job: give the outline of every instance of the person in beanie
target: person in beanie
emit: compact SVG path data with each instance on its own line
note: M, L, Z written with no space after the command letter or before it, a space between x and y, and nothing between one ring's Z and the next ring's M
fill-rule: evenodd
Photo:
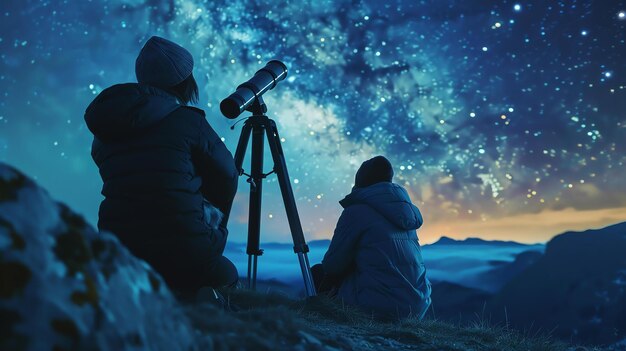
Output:
M411 201L406 190L398 184L392 183L393 169L389 161L384 156L377 156L364 162L358 170L355 177L355 185L350 193L340 203L344 209L338 221L329 248L324 257L322 263L312 267L312 273L318 292L337 296L347 304L359 306L380 319L387 320L399 319L407 317L422 318L431 304L431 285L427 278L416 230L422 225L423 221L420 211Z
M201 288L232 286L237 283L238 273L233 263L223 256L228 233L226 225L237 188L238 174L232 155L216 133L207 122L204 111L187 105L198 101L198 87L193 75L193 57L186 49L164 38L153 36L145 43L136 60L135 71L138 83L116 84L102 91L85 110L85 121L94 138L91 152L103 181L102 194L104 198L100 206L98 228L115 233L134 255L145 260L162 275L170 287L182 295L193 294Z

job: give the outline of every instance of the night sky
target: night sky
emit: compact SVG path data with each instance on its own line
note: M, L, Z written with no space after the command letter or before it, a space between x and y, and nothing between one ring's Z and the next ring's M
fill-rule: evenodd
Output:
M265 95L270 117L277 122L307 240L329 238L342 208L337 202L350 190L360 162L379 154L387 156L395 166L395 182L404 185L423 213L426 222L419 234L422 242L432 242L442 235L463 238L468 236L529 242L544 241L564 230L592 228L626 219L626 0L566 1L267 1L249 5L247 1L204 1L94 0L38 1L4 0L0 4L0 160L20 168L95 225L102 183L90 155L92 137L83 120L84 110L96 94L112 84L135 81L134 61L144 42L154 34L184 45L195 57L194 73L201 88L200 108L206 111L208 120L234 154L242 123L235 126L219 112L219 102L272 58L282 60L289 68L289 78ZM262 241L289 241L288 228L275 176L269 176L263 200ZM242 177L230 225L232 241L245 241L248 185ZM268 148L265 172L272 170ZM249 169L249 152L243 167Z

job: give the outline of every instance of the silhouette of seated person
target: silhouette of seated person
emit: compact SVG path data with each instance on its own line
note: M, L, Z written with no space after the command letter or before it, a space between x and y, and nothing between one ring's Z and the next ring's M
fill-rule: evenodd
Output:
M412 203L406 190L398 184L392 183L393 170L389 161L382 155L363 162L356 175L354 188L340 203L344 209L338 221L328 250L325 254L322 263L312 267L312 274L318 293L338 297L346 304L358 306L379 318L385 320L409 317L422 318L430 305L431 286L426 274L416 230L421 226L423 221L419 209Z
M89 130L93 133L92 156L99 169L103 184L102 193L104 197L99 210L98 229L113 232L133 254L146 261L163 276L169 287L182 296L191 296L203 286L218 287L233 286L237 283L238 273L232 262L223 256L228 233L226 225L237 188L238 175L232 155L206 120L204 110L186 105L198 102L198 87L193 75L193 58L186 49L166 39L154 36L145 43L136 60L135 70L138 83L116 84L102 91L87 108L85 118Z

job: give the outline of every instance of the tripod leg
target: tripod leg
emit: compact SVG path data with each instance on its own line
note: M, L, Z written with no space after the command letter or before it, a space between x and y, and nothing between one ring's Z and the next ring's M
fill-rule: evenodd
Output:
M248 284L250 289L256 289L257 263L257 257L263 254L259 247L260 239L261 208L262 200L263 159L264 139L264 126L261 124L253 124L252 129L251 175L249 210L249 223L248 232L247 253L249 256L248 279Z
M248 255L248 273L247 277L248 283L248 288L252 290L256 290L257 269L258 265L258 255L250 254L252 255Z
M285 159L277 129L274 121L268 119L268 124L266 131L269 145L274 163L274 169L277 175L282 196L287 214L289 224L294 244L294 252L297 253L303 276L307 296L315 296L316 292L311 273L310 266L307 254L309 250L305 240L292 189L288 173Z
M243 171L242 166L245 154L250 137L252 128L250 124L246 122L243 126L238 143L235 154L234 159L235 164L240 176Z

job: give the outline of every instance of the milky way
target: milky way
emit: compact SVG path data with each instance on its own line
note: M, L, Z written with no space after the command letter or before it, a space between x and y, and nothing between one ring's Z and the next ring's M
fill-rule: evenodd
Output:
M200 106L232 152L236 146L241 124L229 129L233 122L221 116L218 103L270 59L279 59L289 66L289 78L265 95L270 117L277 121L305 232L309 238L329 237L341 208L336 202L350 191L356 170L362 161L378 154L386 155L395 166L395 181L405 186L426 217L425 232L432 240L441 235L487 234L524 241L540 240L553 233L509 234L505 227L498 233L479 227L504 218L545 218L541 213L577 215L611 210L619 215L604 219L626 218L626 166L626 1L366 1L270 1L251 4L246 1L12 1L0 3L0 159L19 167L42 183L58 199L66 202L95 224L101 181L89 154L92 137L83 122L84 109L98 92L111 85L134 80L134 60L142 44L153 34L178 42L192 52L201 92ZM270 176L264 189L263 235L269 240L287 241L289 236L276 179ZM245 240L248 187L242 178L231 225L235 240ZM475 233L463 232L460 223L475 223ZM444 232L440 223L459 223ZM266 173L272 169L269 153L266 158Z

